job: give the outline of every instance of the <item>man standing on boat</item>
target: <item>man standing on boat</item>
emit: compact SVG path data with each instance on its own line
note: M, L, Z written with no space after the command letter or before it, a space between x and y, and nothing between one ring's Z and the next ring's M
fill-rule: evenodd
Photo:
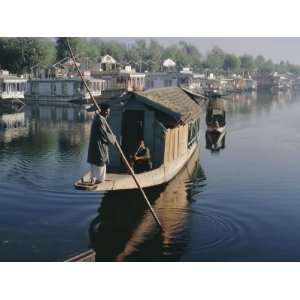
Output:
M104 103L100 105L101 113L97 111L95 113L91 128L90 139L89 144L87 161L91 166L91 175L90 180L91 184L97 184L105 181L106 175L106 165L109 161L109 151L108 147L109 143L114 145L116 141L116 137L111 133L109 131L106 125L105 121L108 117L110 113L110 106Z

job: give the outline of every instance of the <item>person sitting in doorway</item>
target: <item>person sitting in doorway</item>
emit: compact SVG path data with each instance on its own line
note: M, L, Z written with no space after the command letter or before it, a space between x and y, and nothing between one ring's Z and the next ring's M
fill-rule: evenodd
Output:
M152 164L150 152L149 148L145 146L144 142L145 141L141 140L138 148L135 154L134 155L134 169L135 173L140 173L151 170L152 168Z

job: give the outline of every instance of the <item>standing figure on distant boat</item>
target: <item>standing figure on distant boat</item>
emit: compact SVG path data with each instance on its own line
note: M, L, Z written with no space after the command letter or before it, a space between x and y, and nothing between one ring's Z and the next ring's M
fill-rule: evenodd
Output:
M206 139L206 148L211 150L213 152L219 152L220 150L225 148L226 123L225 103L223 99L219 99L217 98L210 99L207 107L206 118L207 130L205 135Z
M134 169L135 173L139 173L147 171L150 171L152 168L152 164L150 152L149 148L145 146L144 142L142 139L139 144L139 146L134 156Z
M110 133L105 121L108 117L110 113L110 106L107 104L100 104L101 114L96 110L92 124L91 129L87 161L91 165L91 169L90 184L98 184L105 181L106 175L106 165L109 161L109 152L108 147L109 143L114 145L116 141L116 137L111 133Z

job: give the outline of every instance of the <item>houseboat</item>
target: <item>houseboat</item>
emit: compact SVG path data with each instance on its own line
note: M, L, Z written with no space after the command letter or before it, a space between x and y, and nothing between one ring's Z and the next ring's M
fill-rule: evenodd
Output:
M24 96L27 85L27 79L19 77L15 75L11 74L7 71L3 70L0 70L0 108L5 108L15 106L16 108L20 108L24 104L21 99L24 99Z
M61 103L62 102L89 102L90 97L88 92L79 78L65 77L67 78L38 78L32 79L28 81L28 88L26 92L26 100L31 101L48 101ZM94 97L98 97L102 95L102 92L106 81L89 77L85 79Z
M170 181L185 165L189 160L194 152L199 150L199 138L200 116L201 109L198 103L192 97L179 87L169 87L167 88L153 89L142 92L131 92L124 96L109 100L111 107L111 115L108 121L122 148L125 155L128 160L133 157L138 148L140 140L144 141L145 145L150 151L152 166L151 170L136 175L140 184L143 188L161 185ZM106 182L95 185L91 188L83 183L88 181L90 173L85 174L82 180L75 181L75 188L80 189L98 191L111 191L133 189L137 188L136 184L131 175L126 172L120 156L115 147L110 147L110 160Z
M257 82L257 89L260 90L268 90L273 92L286 91L290 90L292 87L292 82L287 76L278 74L276 71L274 74L257 76L256 78Z

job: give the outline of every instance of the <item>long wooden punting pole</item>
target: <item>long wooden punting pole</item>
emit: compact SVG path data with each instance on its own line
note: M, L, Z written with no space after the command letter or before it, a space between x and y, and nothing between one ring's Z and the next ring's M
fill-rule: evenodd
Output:
M117 140L117 138L115 144L115 145L121 156L127 168L131 174L137 186L141 192L155 220L161 229L163 230L162 226L149 200L138 181L138 180L133 170L127 160ZM66 39L69 52L79 74L84 84L84 85L90 96L90 97L100 114L101 110L99 106L91 92L79 68L77 64L72 50L68 39ZM103 119L105 123L105 124L111 133L113 134L112 130L104 117Z

